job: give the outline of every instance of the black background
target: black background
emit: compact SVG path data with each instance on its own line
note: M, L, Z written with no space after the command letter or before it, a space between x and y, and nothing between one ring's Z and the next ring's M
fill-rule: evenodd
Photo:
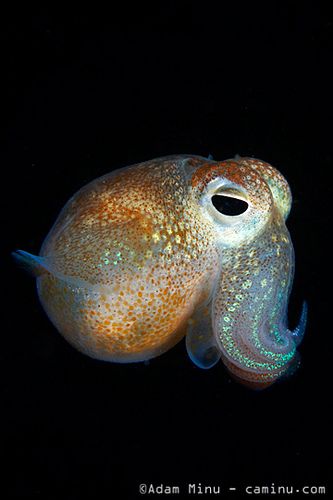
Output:
M332 107L332 46L333 16L323 2L220 3L219 10L213 3L165 2L145 7L141 4L103 10L79 7L76 11L16 10L1 17L3 104L1 219L2 316L1 321L1 438L4 461L1 470L0 490L22 496L76 498L88 494L108 498L137 498L139 483L181 485L191 482L237 487L240 493L244 484L328 485L331 386L328 341L333 332L327 314L330 306L328 239L331 231ZM95 361L76 352L55 331L38 302L33 279L18 270L8 255L15 247L36 253L65 201L86 182L115 168L174 153L211 154L220 161L238 154L261 158L275 165L288 179L295 199L288 223L296 251L296 277L290 304L290 326L296 323L303 297L309 302L309 321L305 340L301 346L302 366L292 378L263 392L254 392L232 382L221 364L208 371L197 369L188 358L183 341L170 351L146 364L118 365Z

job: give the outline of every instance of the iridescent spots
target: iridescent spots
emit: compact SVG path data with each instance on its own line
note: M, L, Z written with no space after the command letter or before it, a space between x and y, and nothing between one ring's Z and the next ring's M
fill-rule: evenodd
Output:
M61 212L45 241L38 257L19 250L15 256L36 272L38 292L42 304L56 328L78 350L94 358L123 363L141 361L155 357L168 350L185 335L188 355L199 367L209 368L221 359L231 374L241 381L263 387L273 382L286 372L295 358L296 348L305 330L306 311L302 314L300 324L292 333L287 327L287 305L292 283L294 260L292 244L285 223L292 202L288 184L281 174L269 164L250 158L238 158L219 162L197 156L177 155L153 160L113 172L93 181L74 195ZM234 216L217 209L211 201L216 194L233 197L246 203L243 212Z

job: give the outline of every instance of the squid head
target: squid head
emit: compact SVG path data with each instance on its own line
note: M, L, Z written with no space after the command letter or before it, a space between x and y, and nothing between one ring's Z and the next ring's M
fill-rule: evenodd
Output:
M209 303L211 328L203 324L202 311L198 312L199 322L189 333L187 340L188 351L192 360L202 367L210 367L221 357L229 371L242 382L253 387L265 387L293 368L298 358L296 348L303 336L306 323L307 307L305 302L298 327L292 331L288 329L287 309L294 273L294 250L285 222L290 211L292 198L288 183L280 173L269 164L250 158L238 158L237 160L205 165L197 169L192 179L193 193L202 209L203 215L214 228L216 245L220 258L220 271Z

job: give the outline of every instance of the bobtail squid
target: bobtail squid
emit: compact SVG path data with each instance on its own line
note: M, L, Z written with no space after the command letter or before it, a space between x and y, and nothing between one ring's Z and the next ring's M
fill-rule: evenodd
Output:
M302 338L306 323L306 308L304 304L298 327L292 331L288 328L287 309L294 273L294 255L292 243L285 222L291 207L291 193L287 182L277 170L267 163L253 158L239 157L221 162L197 156L176 155L156 159L114 171L91 182L76 193L66 204L44 242L38 257L20 250L13 254L36 275L39 298L52 323L71 345L93 358L121 363L141 361L156 357L171 348L185 335L187 351L192 361L201 368L211 368L220 358L236 380L255 387L266 387L289 371L296 358L296 348Z

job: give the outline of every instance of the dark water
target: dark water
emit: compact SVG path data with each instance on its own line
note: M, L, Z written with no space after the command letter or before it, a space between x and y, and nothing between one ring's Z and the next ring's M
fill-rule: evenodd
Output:
M242 493L245 485L327 485L329 478L331 371L330 339L332 332L330 314L331 303L330 250L332 182L332 79L331 75L333 15L324 5L311 2L296 8L269 2L266 7L237 4L218 10L191 2L168 3L145 10L143 6L105 12L80 7L77 11L20 10L6 13L1 19L3 100L1 224L2 307L0 364L1 370L1 450L4 455L0 490L21 496L79 498L85 493L106 498L139 498L139 483L180 486L178 497L186 497L188 484L221 485L225 499ZM309 304L309 324L301 351L302 365L292 378L263 392L253 392L233 382L220 364L208 371L197 369L187 357L184 342L148 364L114 365L91 360L73 350L57 333L44 314L36 297L34 281L15 267L8 254L18 247L36 254L61 207L76 190L94 178L119 167L173 153L190 153L222 159L251 155L272 163L288 178L295 199L288 224L296 251L296 278L290 305L290 323L294 327L304 297Z

